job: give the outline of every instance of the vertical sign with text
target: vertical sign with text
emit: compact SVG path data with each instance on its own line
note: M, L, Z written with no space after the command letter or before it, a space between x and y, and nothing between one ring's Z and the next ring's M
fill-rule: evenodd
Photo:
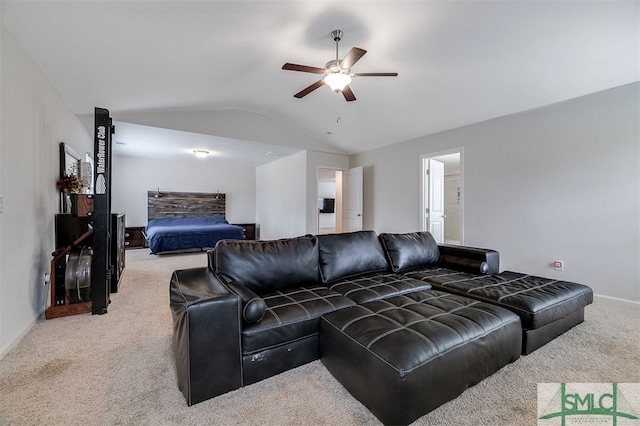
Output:
M107 312L109 301L109 293L111 276L110 247L110 181L110 173L112 121L108 110L101 108L95 108L94 159L95 168L94 179L94 212L92 216L93 236L93 252L91 272L92 290L92 314L103 314Z

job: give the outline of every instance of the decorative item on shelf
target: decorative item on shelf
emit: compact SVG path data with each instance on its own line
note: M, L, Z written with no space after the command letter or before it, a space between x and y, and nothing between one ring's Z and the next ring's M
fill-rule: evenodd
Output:
M61 193L62 197L62 204L61 213L67 214L71 213L72 208L72 204L71 195L69 192L63 192Z
M86 186L84 181L74 174L65 175L57 181L57 186L60 191L62 195L61 206L61 213L71 213L72 209L72 203L71 194L77 194L81 193Z
M57 182L57 186L60 191L67 192L80 193L85 186L83 181L75 174L67 175L60 178Z

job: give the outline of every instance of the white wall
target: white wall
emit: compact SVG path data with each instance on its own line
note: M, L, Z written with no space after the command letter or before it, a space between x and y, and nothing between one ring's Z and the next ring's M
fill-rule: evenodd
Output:
M256 175L254 167L229 166L205 159L195 159L188 161L146 159L114 155L112 171L112 211L126 213L126 226L147 226L147 192L156 190L186 192L214 192L219 191L226 194L226 218L231 223L255 223L256 201L255 193Z
M312 151L304 151L261 166L256 169L256 216L261 228L261 239L271 239L291 237L307 234L316 234L318 229L317 196L317 168L324 168L347 169L349 159L346 155Z
M458 195L461 183L459 174L448 175L445 167L444 190L445 191L444 200L445 205L444 205L446 217L445 220L445 241L456 241L456 245L460 240L460 209L461 205L458 200Z
M2 22L0 28L0 192L4 200L0 217L0 358L9 350L31 326L45 309L50 299L48 286L44 286L44 273L49 271L51 254L54 250L54 218L60 205L56 185L59 173L59 142L66 142L79 153L93 152L93 139L70 110L46 78Z
M299 236L306 233L306 204L307 194L306 177L307 151L302 152L282 158L256 168L256 219L260 227L260 238L264 240Z
M419 229L419 158L421 154L436 152L463 146L465 154L464 244L494 248L501 252L501 268L588 284L597 294L640 302L640 200L639 150L640 82L534 110L504 117L351 156L351 166L363 165L365 172L364 228L383 232L409 232ZM565 260L565 272L554 271L550 265L554 259Z

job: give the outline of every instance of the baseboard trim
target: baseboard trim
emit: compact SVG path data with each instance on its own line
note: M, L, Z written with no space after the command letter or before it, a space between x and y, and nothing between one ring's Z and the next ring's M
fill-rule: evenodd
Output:
M613 300L617 301L636 305L640 305L640 301L636 301L620 298L598 294L594 294L594 297L597 297L605 299Z
M4 347L0 351L0 361L16 346L20 343L20 342L26 335L35 325L39 318L43 315L44 311L42 311L37 315L36 315L16 337Z

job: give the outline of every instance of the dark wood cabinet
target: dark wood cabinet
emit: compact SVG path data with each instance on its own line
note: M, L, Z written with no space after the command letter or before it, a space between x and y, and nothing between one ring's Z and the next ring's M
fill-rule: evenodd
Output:
M93 214L93 194L74 194L69 195L71 199L71 215L79 217L87 217Z
M146 238L144 233L145 227L127 227L125 230L125 236L124 234L125 241L125 245L127 249L132 248L141 248L146 247Z
M80 259L91 264L91 254L94 241L91 223L91 217L68 214L58 214L55 218L55 244L56 248L51 263L51 305L45 312L45 317L49 319L65 316L92 312L92 301L83 297L79 299L71 297L67 293L66 284L74 282L72 278L90 277L86 265L70 264L72 257L77 260L80 252ZM110 284L107 291L107 298L110 293L117 292L120 279L125 267L125 227L125 214L111 214L109 247L110 265ZM88 283L92 290L86 293L89 299L95 285L101 285L92 280Z
M73 216L69 214L57 214L55 218L55 245L56 249L60 249L69 246L89 229L91 221L91 217L83 217ZM82 245L91 245L91 239L90 237L84 241Z
M259 226L255 223L245 223L241 224L234 224L234 225L243 227L244 231L245 239L248 240L256 240L260 238L259 233Z

